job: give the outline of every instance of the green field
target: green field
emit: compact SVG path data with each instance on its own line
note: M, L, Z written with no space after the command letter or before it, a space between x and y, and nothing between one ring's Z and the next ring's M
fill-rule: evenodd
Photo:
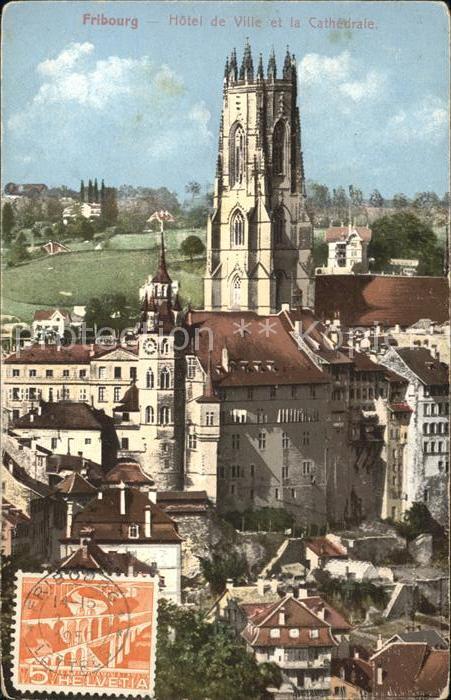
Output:
M132 304L138 305L138 291L148 275L155 272L158 261L159 253L151 234L117 236L112 239L107 250L89 250L42 258L3 271L3 291L2 314L16 316L25 322L30 322L37 308L60 306L69 308L76 304L86 304L90 298L108 293L124 293ZM181 297L185 304L189 302L194 306L202 306L202 278L205 265L205 260L188 261L180 255L179 246L184 237L194 232L188 231L167 231L167 263L172 278L179 280ZM200 236L204 232L195 231Z

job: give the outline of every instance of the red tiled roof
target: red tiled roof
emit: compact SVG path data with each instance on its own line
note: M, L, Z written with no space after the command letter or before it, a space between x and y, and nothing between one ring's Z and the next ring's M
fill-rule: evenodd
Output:
M134 461L129 461L125 462L119 462L109 470L105 477L105 483L118 484L122 482L132 485L141 485L145 484L149 485L153 485L154 481L143 472L140 464Z
M351 357L354 363L354 371L366 371L379 372L386 373L386 368L383 366L373 361L367 354L353 350Z
M281 601L255 606L255 610L249 610L251 616L248 623L242 633L243 638L250 644L257 647L331 647L337 644L331 634L331 628L329 624L313 614L303 602L295 599L291 596L288 596ZM279 612L283 609L285 616L285 624L279 624ZM271 631L274 627L280 630L279 637L271 637ZM297 629L299 633L296 637L290 636L290 629ZM311 637L310 633L312 629L317 630L317 637Z
M448 318L448 309L449 287L447 277L413 277L370 275L320 275L315 278L315 313L322 320L332 320L339 316L342 325L346 327L365 326L372 326L377 323L384 327L391 327L397 324L405 328L425 317L439 323L444 323Z
M372 234L371 229L364 227L342 226L344 227L331 227L326 230L325 239L327 243L332 242L342 241L346 241L349 235L353 233L353 232L357 232L362 241L366 242L370 242Z
M374 654L371 658L375 672L378 667L382 667L382 685L377 686L378 696L383 697L391 696L396 697L439 697L447 686L449 661L449 651L439 650L431 650L426 643L405 642L393 642Z
M305 544L306 548L310 548L313 552L319 556L327 556L335 558L340 557L347 557L345 550L341 548L326 537L318 537L318 538L306 540Z
M55 486L54 491L65 495L69 494L76 495L94 495L96 492L96 488L86 479L76 472L73 473L65 478Z
M57 308L53 308L49 309L40 309L35 311L34 316L34 321L46 320L50 320L56 312L60 313L66 320L70 320L70 315L67 311Z
M140 573L152 575L154 572L153 567L142 562L129 552L125 553L106 552L93 541L91 539L86 546L82 546L73 553L67 557L59 564L58 569L67 570L76 570L80 569L97 570L101 569L109 574L128 574L129 566L133 567L134 574L140 574Z
M371 692L373 671L371 664L366 660L358 658L333 658L331 665L331 674L342 679L342 674L344 674L344 680L349 683L358 687L365 691L366 693Z
M348 631L352 629L351 625L342 615L319 596L311 596L302 599L302 602L313 612L318 615L320 611L324 610L324 620L331 625L332 630L339 632Z
M150 540L144 536L145 511L150 504L151 518L151 540L165 542L180 542L182 538L178 534L176 524L161 508L149 501L147 494L134 488L125 488L125 514L120 513L120 488L104 490L101 499L92 500L83 510L74 516L70 539L79 541L81 530L86 527L93 528L96 542L100 544L104 542L145 542ZM140 526L140 537L136 539L129 539L129 524L136 524Z
M103 356L115 349L110 346L98 345L76 344L65 346L61 346L36 343L26 348L22 348L16 352L11 354L4 360L5 364L89 364L94 358Z
M390 410L395 413L401 413L405 412L412 413L413 411L410 406L406 403L393 403L389 405Z
M196 353L204 369L207 370L209 351L212 350L212 381L222 387L287 384L324 383L330 381L324 372L318 369L290 336L279 315L260 316L253 312L214 312L196 311L189 314L187 324L192 337L196 331ZM217 367L221 362L223 348L227 349L229 361L229 372L218 371ZM240 362L248 362L243 370ZM256 370L256 363L261 363L260 370ZM210 338L214 338L210 347Z
M428 655L424 664L416 679L415 688L421 693L434 697L447 687L449 670L450 656L448 650L431 650Z
M41 414L33 411L28 413L14 421L14 428L30 428L82 430L102 430L104 421L107 417L105 415L101 416L99 411L91 407L86 403L66 401L51 403L40 402Z
M395 349L397 353L408 367L425 385L439 385L448 384L449 380L449 367L445 363L441 362L433 357L429 349L422 347L415 347L413 348L403 347Z

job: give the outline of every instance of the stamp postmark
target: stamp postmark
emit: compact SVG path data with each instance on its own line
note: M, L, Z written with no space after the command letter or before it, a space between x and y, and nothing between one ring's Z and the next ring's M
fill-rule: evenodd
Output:
M45 574L18 572L17 576L13 678L14 687L19 691L74 692L78 694L139 695L153 696L154 686L158 581L149 576L108 576L101 572L58 571Z

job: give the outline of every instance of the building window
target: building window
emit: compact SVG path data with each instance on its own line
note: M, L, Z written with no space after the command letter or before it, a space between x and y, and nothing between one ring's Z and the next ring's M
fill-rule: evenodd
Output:
M131 524L129 527L129 538L131 539L135 539L139 538L139 525L135 524Z
M429 445L428 441L424 441L423 445L423 449L424 453L427 453L428 451L428 445Z
M231 495L235 495L236 489L234 484L231 484L230 487L230 493Z
M35 377L37 376L36 369L30 369L29 372L29 377Z
M160 425L166 425L170 423L170 408L168 407L160 407L159 416L159 421Z
M84 443L85 441L85 445L90 445L92 443L92 439L90 438L85 438Z
M105 396L106 388L104 387L99 387L98 390L98 401L101 402L105 402L106 400Z
M429 430L429 425L428 423L424 423L423 426L423 434L427 435Z
M244 235L244 219L243 215L240 211L236 211L232 217L231 222L231 231L232 247L240 247L244 245L245 238Z
M303 475L310 475L312 470L312 462L309 460L304 460L302 463L302 471Z
M260 450L264 450L266 447L266 433L264 432L260 432L258 436L258 446Z
M286 130L284 121L280 120L275 125L273 136L273 174L280 175L284 174L284 166L285 136Z
M163 389L169 389L170 387L170 374L169 370L165 367L161 370L160 375L160 388Z
M100 366L98 369L98 378L100 379L104 379L106 376L106 367L104 366Z
M279 206L274 212L273 219L274 240L275 244L283 242L283 236L285 228L285 220L283 207Z
M58 440L57 438L53 437L51 439L51 449L53 450L57 448Z
M319 629L315 628L310 630L310 637L311 639L315 639L319 638Z
M196 450L197 448L197 435L193 433L192 434L188 434L188 448L192 450Z
M244 409L233 409L231 413L231 418L233 423L246 423L247 421L247 411Z
M115 388L114 386L114 394L113 398L114 402L119 402L120 400L121 392L121 388L120 386L116 386Z
M276 398L277 394L277 387L272 385L271 387L270 385L270 397L271 399Z
M291 388L291 398L295 399L296 397L297 399L297 387L296 385L292 385Z
M20 370L18 369L13 369L12 371L12 375L13 377L17 377L20 376ZM47 374L46 376L48 376Z
M250 474L252 478L255 476L255 464L251 464L250 467Z
M130 420L129 412L123 412L122 415L122 420L126 422Z
M270 628L270 637L275 638L279 638L280 636L280 629L278 628Z
M424 489L423 495L423 499L425 503L429 502L429 489Z
M121 449L126 450L130 449L129 448L129 439L126 437L122 437L121 440Z
M282 478L284 479L288 478L289 468L289 467L290 466L286 465L282 467Z
M79 392L79 400L82 401L86 401L87 399L87 392L86 388L81 388Z
M65 378L69 378L70 374L70 373L68 369L64 369L62 372L62 376Z
M256 415L257 417L257 423L266 423L266 417L263 409L257 409Z
M164 338L161 343L161 352L164 356L165 355L169 354L169 343L167 339L165 338Z
M135 380L136 380L137 376L137 368L135 367L130 367L129 373L130 379Z
M239 449L240 447L240 435L238 434L232 434L232 448L235 449Z
M280 495L279 488L275 488L275 499L278 500L279 500Z
M81 369L79 372L79 377L83 379L84 378L86 378L87 374L87 370L85 369Z
M310 398L316 398L316 387L312 385L310 387Z
M250 489L250 495L249 493L250 500L254 501L254 489Z
M187 363L187 376L190 380L191 379L195 378L196 370L196 359L194 358L188 358Z
M155 422L154 421L154 410L152 406L147 406L145 410L145 421L147 424Z
M114 378L116 379L120 379L122 375L122 370L121 366L115 366L114 369Z
M53 370L49 369L47 369L46 372L46 378L52 378L54 373Z
M293 499L296 499L297 498L297 494L296 489L292 488L291 491L291 495Z
M146 388L151 389L154 387L154 376L153 371L149 368L146 373Z
M282 448L285 449L289 448L289 438L288 434L284 432L283 434L282 432Z
M214 412L212 411L207 411L206 414L206 426L213 426L214 424Z
M254 393L253 388L248 388L247 391L247 399L249 400L253 400L254 396Z
M243 183L245 164L245 136L243 128L240 124L236 124L231 130L229 140L229 146L230 158L229 169L230 185L232 186Z
M308 446L310 443L310 435L309 431L304 431L303 434L303 445Z

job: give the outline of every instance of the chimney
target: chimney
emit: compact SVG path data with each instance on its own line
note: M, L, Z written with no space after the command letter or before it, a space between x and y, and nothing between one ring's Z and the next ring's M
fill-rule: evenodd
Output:
M395 333L398 334L399 334L401 330L400 328L400 324L395 324Z
M377 646L376 647L377 651L381 649L383 645L382 640L382 635L380 634L378 634L377 642Z
M34 414L32 411L30 414L30 423L33 423L34 421Z
M272 593L277 593L279 583L277 579L278 578L273 577L270 581L270 589Z
M37 409L37 413L39 416L42 415L42 407L41 403L39 403Z
M297 596L300 600L304 599L308 597L308 590L306 586L307 585L300 585L298 589Z
M121 481L119 486L120 490L120 515L125 515L126 511L125 496L125 485L123 481Z
M102 500L103 498L103 493L100 489L97 494L97 496L98 500Z
M354 653L354 659L359 659L359 653L360 652L356 651Z
M223 347L222 349L221 356L221 360L222 366L225 372L229 372L229 360L227 347Z
M316 615L322 620L326 619L325 618L325 609L323 605L317 610Z
M68 539L71 535L71 530L73 518L73 505L72 501L68 501L67 503L66 524L66 536Z
M147 489L148 499L151 503L156 504L157 502L157 492L155 488L150 487Z
M149 504L145 506L145 537L147 538L151 538L151 505Z
M265 581L264 577L260 576L257 579L257 591L260 596L263 596L265 591Z
M289 312L290 310L290 305L287 303L282 303L281 306L281 311Z
M234 587L233 579L229 578L226 581L226 590L228 591L232 591Z
M94 350L94 344L90 344L89 356L92 357L93 357L95 353Z
M129 577L133 577L135 575L134 568L133 564L131 560L131 556L129 552L128 556L127 573Z
M59 341L56 346L57 352L61 352L61 344Z
M300 320L296 320L294 325L295 327L295 333L300 336L302 335L302 323Z
M382 685L383 683L383 671L382 667L378 666L377 669L377 685Z
M280 626L284 626L286 624L286 620L285 609L283 606L279 611L278 619L278 623Z

